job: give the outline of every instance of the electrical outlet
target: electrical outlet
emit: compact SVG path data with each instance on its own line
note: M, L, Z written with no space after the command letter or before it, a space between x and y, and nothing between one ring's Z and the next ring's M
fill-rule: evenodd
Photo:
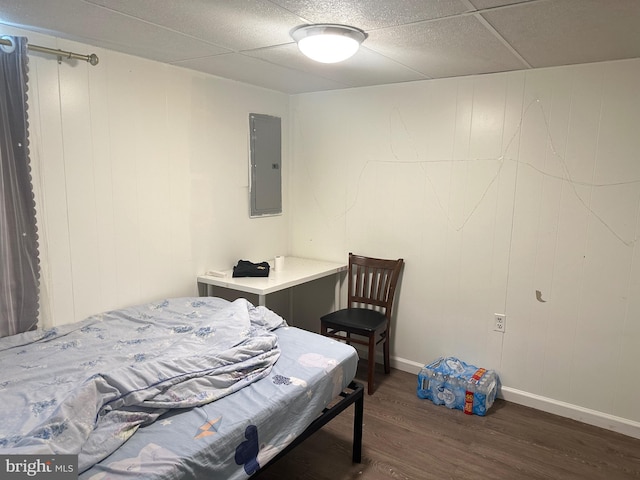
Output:
M499 333L504 333L506 330L506 315L502 314L497 314L497 312L494 316L495 321L494 324L494 331L501 332Z

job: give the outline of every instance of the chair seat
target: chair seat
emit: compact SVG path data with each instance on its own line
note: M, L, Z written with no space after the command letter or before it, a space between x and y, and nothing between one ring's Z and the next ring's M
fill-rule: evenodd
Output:
M351 308L336 311L321 317L321 321L326 324L345 327L352 329L356 329L368 332L374 332L385 327L387 320L385 315L378 311L365 308Z

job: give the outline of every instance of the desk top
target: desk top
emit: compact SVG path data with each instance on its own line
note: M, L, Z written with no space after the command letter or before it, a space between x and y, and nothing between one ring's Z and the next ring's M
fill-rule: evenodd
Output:
M273 262L269 262L271 266L269 277L232 277L233 269L225 271L226 276L222 277L203 275L197 277L197 282L201 284L207 284L260 295L264 295L289 288L298 285L327 276L348 270L348 264L309 259L297 257L285 257L284 266L281 270L274 270Z

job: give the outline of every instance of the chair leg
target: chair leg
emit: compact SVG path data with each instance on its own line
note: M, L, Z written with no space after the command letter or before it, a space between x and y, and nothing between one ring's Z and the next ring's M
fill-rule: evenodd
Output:
M390 365L389 344L390 346L388 331L385 335L385 339L383 343L384 368L385 375L390 373Z
M376 344L375 339L375 335L369 337L368 360L368 395L373 394L374 390L374 385L375 363L375 346Z

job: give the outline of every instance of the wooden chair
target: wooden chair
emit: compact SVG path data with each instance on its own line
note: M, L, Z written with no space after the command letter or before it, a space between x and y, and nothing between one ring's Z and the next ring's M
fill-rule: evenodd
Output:
M388 374L390 370L389 358L391 315L396 287L403 264L403 259L387 260L356 255L349 252L348 290L348 307L331 313L321 317L321 334L350 344L355 343L368 346L368 395L372 394L374 390L375 350L377 345L383 341L384 372Z

